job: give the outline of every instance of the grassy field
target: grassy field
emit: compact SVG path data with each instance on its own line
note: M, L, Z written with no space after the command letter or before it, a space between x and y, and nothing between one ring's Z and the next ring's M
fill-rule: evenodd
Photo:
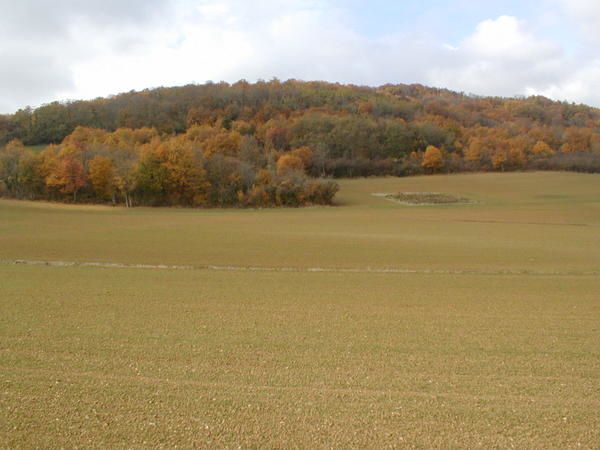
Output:
M343 180L337 207L288 210L245 210L127 209L0 201L0 372L0 447L274 447L279 448L364 447L598 448L600 440L600 177L589 174L530 173ZM406 206L372 194L425 191L446 193L472 199L468 204ZM14 265L15 260L179 265L188 269L147 269L120 267Z

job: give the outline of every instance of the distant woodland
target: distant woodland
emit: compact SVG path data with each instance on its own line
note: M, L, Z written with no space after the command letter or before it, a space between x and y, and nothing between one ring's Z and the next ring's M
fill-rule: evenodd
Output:
M147 90L88 101L58 102L0 117L0 194L7 197L64 201L142 205L223 206L256 207L331 204L338 187L330 178L382 175L408 175L472 171L557 170L600 172L600 109L550 100L542 97L518 98L479 97L416 85L390 85L374 88L325 83L274 80L251 84L244 81Z

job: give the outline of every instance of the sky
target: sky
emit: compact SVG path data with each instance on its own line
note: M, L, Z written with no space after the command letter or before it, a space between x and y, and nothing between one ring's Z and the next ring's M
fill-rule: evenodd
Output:
M600 106L600 0L280 0L0 0L0 113L9 113L28 105L34 107L54 100L87 99L152 87L223 81L285 79L318 80L374 86L389 83L419 83L478 95L511 96L543 95L554 99Z

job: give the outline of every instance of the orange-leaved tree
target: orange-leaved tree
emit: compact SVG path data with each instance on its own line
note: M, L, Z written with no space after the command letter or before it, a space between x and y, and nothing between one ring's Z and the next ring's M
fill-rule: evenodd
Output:
M55 187L59 189L61 193L73 195L73 201L77 202L77 195L80 189L86 185L86 177L85 170L82 163L78 160L70 156L67 156L59 162L54 171L50 173L46 180L46 184L50 187Z
M444 165L443 155L440 149L432 145L427 147L423 157L422 167L429 170L433 172L441 169Z
M277 161L277 175L284 175L294 171L303 172L305 168L303 161L300 157L289 153L281 156Z

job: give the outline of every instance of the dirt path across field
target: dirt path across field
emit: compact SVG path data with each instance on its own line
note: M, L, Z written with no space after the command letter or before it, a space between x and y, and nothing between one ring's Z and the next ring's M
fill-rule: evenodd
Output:
M449 269L421 269L399 268L347 268L325 267L278 267L256 266L214 265L180 265L158 264L139 264L108 262L53 261L31 260L16 259L18 260L0 260L0 265L14 265L60 267L80 267L126 269L167 270L187 270L233 272L281 272L304 273L330 273L385 274L415 274L438 275L519 275L542 276L600 276L600 271L555 271L521 270Z

